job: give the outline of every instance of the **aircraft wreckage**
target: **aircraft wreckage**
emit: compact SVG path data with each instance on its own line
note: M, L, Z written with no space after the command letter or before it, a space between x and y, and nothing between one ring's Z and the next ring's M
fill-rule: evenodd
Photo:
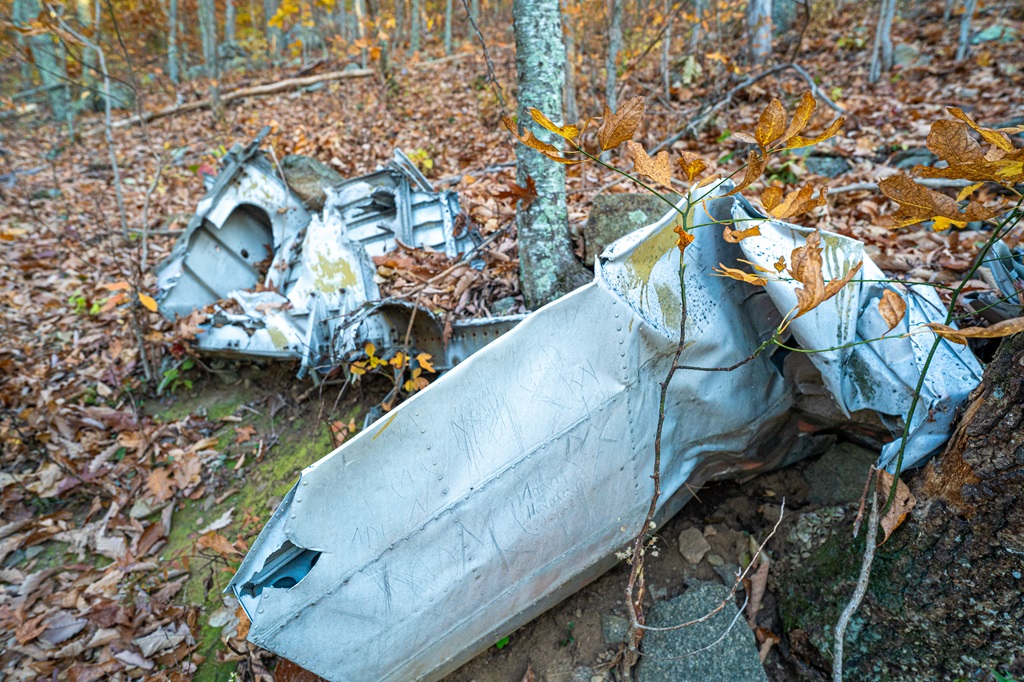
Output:
M597 260L593 282L519 319L473 322L492 333L477 348L437 349L453 369L303 472L246 555L230 585L252 622L249 639L330 680L437 680L607 570L634 535L649 503L660 386L678 343L681 306L676 211L660 220L613 243ZM471 244L451 231L458 198L432 190L398 155L390 168L328 190L323 215L312 215L296 202L253 146L234 152L160 275L162 310L172 317L227 297L237 301L244 313L214 315L199 348L301 359L307 368L329 363L366 340L388 342L387 311L376 305L369 255L387 248L394 237L456 253ZM658 524L665 522L706 481L782 466L823 448L829 428L870 418L899 434L934 338L929 334L902 335L928 322L944 320L945 312L932 287L889 284L857 240L822 232L825 280L840 278L858 262L863 268L836 296L787 325L786 344L804 354L774 345L731 372L679 370L667 393ZM797 282L772 279L762 288L710 274L714 266L742 259L766 269L804 242L809 230L765 217L742 198L725 196L721 186L679 206L693 226L734 218L760 227L760 235L727 244L715 230L698 230L686 253L686 341L680 363L705 368L731 366L753 354L795 306ZM980 380L981 368L968 348L942 341L921 386L921 401L910 424L903 466L919 463L946 441L955 411ZM877 305L886 289L896 290L907 303L907 314L890 333ZM879 464L892 467L899 441L884 446ZM256 265L273 256L264 278Z

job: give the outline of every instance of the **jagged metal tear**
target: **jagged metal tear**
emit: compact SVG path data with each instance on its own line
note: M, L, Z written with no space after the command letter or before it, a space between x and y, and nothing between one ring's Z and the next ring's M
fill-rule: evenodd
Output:
M677 345L681 306L675 228L679 215L673 212L657 223L615 242L598 260L594 282L540 309L338 449L305 470L251 548L230 585L252 621L249 639L331 680L436 680L605 571L634 535L649 503L659 389ZM687 485L775 466L806 452L814 436L786 426L797 393L770 350L731 372L679 371L668 391L663 439L661 524L689 498ZM762 218L743 200L715 197L687 208L690 225L704 225L686 252L686 343L682 363L708 367L729 366L749 355L772 334L791 305L795 283L779 282L764 289L712 275L713 266L742 258L766 264L802 243L807 230ZM920 366L920 336L810 356L843 409L873 408L899 416ZM874 336L882 321L875 302L885 284L857 283L789 327L802 349L816 349ZM978 381L980 369L967 350L943 343L920 409L934 421L912 424L908 462L934 448L955 407ZM856 240L825 234L825 278L837 277L862 257L868 275L876 272ZM731 216L763 222L762 237L736 245L723 242L713 222ZM939 317L938 301L930 291L911 291L905 328Z

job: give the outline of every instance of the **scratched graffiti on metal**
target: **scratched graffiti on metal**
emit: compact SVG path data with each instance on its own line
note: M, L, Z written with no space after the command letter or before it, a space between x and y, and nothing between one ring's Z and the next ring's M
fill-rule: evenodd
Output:
M230 585L252 622L249 639L331 680L436 680L608 569L636 532L651 497L652 444L657 421L659 390L678 340L681 296L674 229L678 218L675 213L612 244L596 263L596 280L532 314L341 447L303 471L246 556ZM679 371L668 390L661 479L663 495L656 522L663 523L704 481L776 467L820 449L827 436L809 431L799 406L807 391L818 390L840 422L856 410L875 410L897 431L932 339L923 335L895 338L899 333L944 315L931 287L901 288L909 311L889 341L849 346L886 330L876 304L885 287L859 241L827 233L823 241L826 279L842 276L849 265L864 260L863 276L821 307L791 324L787 344L805 349L846 347L825 353L799 354L774 347L731 372ZM726 367L750 355L776 328L794 301L795 283L780 281L762 289L710 274L713 266L742 258L766 267L803 242L808 230L764 218L742 199L713 195L689 208L692 225L734 218L761 223L761 236L732 245L703 228L687 251L685 365ZM921 461L946 437L954 411L980 379L980 367L967 349L943 342L936 353L910 433L906 463ZM888 445L881 460L889 463L896 446Z
M200 351L301 360L301 369L333 369L369 341L384 349L399 343L409 326L412 307L399 301L381 301L371 257L394 249L397 243L440 250L453 257L473 249L473 233L465 229L457 237L455 223L460 210L457 195L450 191L436 192L406 156L397 150L386 168L327 188L323 213L310 213L259 149L263 132L250 145L231 149L222 169L168 258L157 269L157 297L161 312L172 319L212 305L214 312L195 339ZM432 355L439 370L449 368L515 325L522 316L453 323L448 344L443 344L443 324L427 311L419 310L413 322L417 348ZM219 302L232 301L231 311Z

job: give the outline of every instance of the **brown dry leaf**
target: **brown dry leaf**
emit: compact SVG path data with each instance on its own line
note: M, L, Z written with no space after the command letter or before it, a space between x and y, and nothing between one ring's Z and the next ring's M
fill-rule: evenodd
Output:
M701 175L707 168L707 163L699 156L691 152L683 151L677 161L687 178L688 182L693 183L695 179Z
M803 137L798 135L789 140L786 149L795 149L810 146L817 144L834 136L838 133L845 123L845 117L839 117L824 131L818 135L810 138Z
M820 304L825 298L825 285L822 271L823 261L821 256L820 239L820 231L816 230L806 237L804 246L795 248L791 253L789 274L804 286L796 291L798 306L798 314L794 317L799 317Z
M957 196L956 201L959 202L966 200L976 191L986 184L984 182L976 182L961 189Z
M169 499L173 496L176 483L172 479L169 472L166 468L155 468L148 474L146 483L147 489L157 503L163 502Z
M928 148L949 165L945 168L915 166L913 173L924 177L962 179L977 182L990 181L1008 185L1024 181L1024 150L1014 149L1008 139L1003 140L1003 133L986 129L960 121L941 120L933 122L927 141ZM988 131L989 135L982 133L986 140L994 144L992 152L988 154L984 153L979 144L967 131L971 128ZM999 140L1005 144L995 145L993 140Z
M931 219L935 221L934 229L938 231L946 229L952 225L963 227L969 222L987 220L999 214L1003 209L989 209L977 202L971 201L962 214L954 199L941 193L919 185L908 176L898 175L883 179L879 183L879 188L885 196L899 204L898 210L890 216L897 227L903 227Z
M842 278L830 280L825 288L825 295L824 300L828 300L834 296L844 287L848 284L856 273L859 272L862 266L862 262L859 262L849 269Z
M720 263L719 266L720 270L713 270L713 275L728 277L740 281L759 286L763 286L767 284L766 278L756 276L734 268L727 267Z
M664 187L671 189L671 168L668 151L661 151L652 160L642 145L632 140L627 140L626 143L633 156L634 167L637 173L647 176Z
M534 121L546 129L570 141L574 141L579 136L580 132L579 127L574 124L570 124L559 126L550 121L542 112L535 108L531 107L529 112Z
M236 616L238 619L238 624L236 628L236 637L243 641L247 638L251 624L248 616L243 608L240 605L236 610Z
M528 663L528 666L522 678L521 682L535 682L535 674L532 668L532 663Z
M322 679L317 675L286 659L282 658L278 663L274 671L274 678L276 682L318 682Z
M962 110L956 107L947 107L947 111L956 118L964 122L983 137L988 143L1007 152L1014 152L1015 149L1008 135L1003 132L979 126L973 119Z
M884 544L897 527L904 521L908 513L916 505L916 499L905 484L900 480L896 480L896 493L888 510L880 522L884 532L884 538L880 544ZM877 482L878 490L887 498L893 484L894 476L885 470L879 470Z
M242 444L248 442L256 432L256 428L250 424L236 429L236 433L235 444Z
M731 196L745 189L755 182L763 173L767 166L767 155L758 155L755 151L751 150L748 155L744 178L732 191L728 192L725 196Z
M527 146L540 152L550 159L557 162L569 165L579 163L579 160L569 159L563 157L560 150L552 145L539 139L528 129L524 128L522 133L520 133L514 121L506 115L502 115L502 121L505 127L522 143Z
M768 211L772 216L778 219L788 219L825 205L827 196L827 187L821 187L818 197L814 198L814 187L810 183L800 188L791 192L776 206Z
M684 252L686 247L690 245L695 239L693 235L685 230L682 226L676 226L673 230L678 236L676 242L676 244L680 251L680 254Z
M615 113L610 112L606 105L604 112L603 121L597 132L599 145L601 149L606 151L618 147L622 142L631 139L637 128L644 112L645 102L641 95L628 100L621 105Z
M778 99L772 98L767 107L762 111L755 129L755 140L763 152L767 150L771 144L782 137L786 131L786 115L784 107Z
M537 196L535 181L528 175L526 179L525 187L520 186L510 180L507 186L507 189L494 194L495 198L502 200L522 201L524 208L528 207Z
M784 195L784 191L781 187L773 186L769 186L764 189L761 196L761 201L764 208L769 213L777 207L781 202Z
M940 323L928 323L926 326L938 335L946 339L966 345L966 338L1000 338L1024 331L1024 317L1019 317L998 322L988 327L978 327L974 326L961 329L956 329Z
M755 225L755 226L741 230L734 230L728 226L724 226L723 237L726 242L733 243L737 243L747 238L755 236L760 236L760 231L759 226Z
M906 304L903 298L891 290L887 289L883 293L882 297L879 302L879 312L888 325L886 332L890 331L896 327L904 317L906 312Z
M816 101L810 91L805 91L802 96L801 101L796 110L782 138L783 142L787 142L804 130L810 121L816 108Z
M210 531L199 537L197 541L197 547L210 549L223 557L228 558L232 556L241 554L237 548L231 544L229 540L215 531Z
M758 555L759 565L749 579L750 586L748 591L749 599L746 610L746 619L751 628L754 628L756 623L756 617L760 609L763 598L766 592L771 561L766 554L762 553Z

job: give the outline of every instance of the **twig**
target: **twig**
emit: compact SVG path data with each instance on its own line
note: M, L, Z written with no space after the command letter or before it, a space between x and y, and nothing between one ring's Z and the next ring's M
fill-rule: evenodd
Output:
M960 180L936 178L915 178L914 182L925 187L940 189L941 188L960 188L968 186L970 183L964 180ZM832 195L842 193L877 190L879 185L875 182L860 182L829 189L829 194Z
M871 485L871 507L868 521L865 552L863 556L860 574L853 594L840 616L834 631L833 668L832 682L843 682L843 658L844 636L850 620L862 601L867 591L873 559L875 554L879 515L877 485Z
M158 185L167 162L165 159L160 159L160 163L152 183L148 188L145 194L143 207L141 237L140 273L147 271L149 226L148 218L148 213L151 197Z
M506 109L506 103L502 93L502 87L495 74L494 66L489 54L485 40L470 10L467 0L462 0L466 15L480 43L488 72L488 79L499 102L503 115Z

